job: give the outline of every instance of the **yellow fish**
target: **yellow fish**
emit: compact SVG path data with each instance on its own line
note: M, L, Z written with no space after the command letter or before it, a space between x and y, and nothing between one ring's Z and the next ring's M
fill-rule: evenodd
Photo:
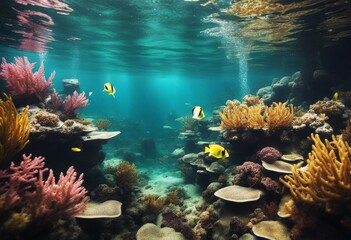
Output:
M204 112L202 107L198 106L195 106L192 110L192 118L197 119L203 119L205 116Z
M116 97L114 95L116 91L113 85L109 82L108 82L104 84L104 88L103 91L106 91L108 94L114 96L112 97Z
M335 101L339 101L339 93L337 90L333 95L332 100Z
M71 150L73 152L81 152L81 149L77 147L72 147Z
M229 157L229 154L227 150L223 147L217 144L210 144L209 147L205 147L205 153L209 153L209 156L214 156L212 157L223 159Z

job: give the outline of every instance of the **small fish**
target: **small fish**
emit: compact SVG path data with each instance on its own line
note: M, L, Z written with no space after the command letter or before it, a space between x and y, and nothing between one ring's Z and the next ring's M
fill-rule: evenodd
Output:
M223 159L229 157L229 154L227 150L223 147L217 144L210 144L209 147L205 147L205 153L209 153L209 156L212 156L216 158Z
M104 88L103 91L106 91L108 94L114 96L112 97L116 97L114 95L116 91L113 85L109 82L108 82L104 84Z
M94 92L89 92L88 94L89 98L93 93Z
M195 106L192 110L192 118L197 119L203 119L205 116L204 112L202 107L198 106Z
M337 90L333 95L332 100L335 101L339 101L339 93Z
M81 149L78 147L72 147L71 150L73 152L81 152Z

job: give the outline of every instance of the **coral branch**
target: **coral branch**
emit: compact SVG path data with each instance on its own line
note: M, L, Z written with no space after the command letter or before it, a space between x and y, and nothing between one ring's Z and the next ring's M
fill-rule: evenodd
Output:
M291 193L295 199L303 202L317 204L324 207L327 212L335 210L335 208L340 207L347 206L351 198L351 149L347 142L343 141L342 136L332 136L332 142L327 140L323 143L318 135L312 135L311 136L314 142L311 153L310 153L307 161L308 165L306 170L294 166L292 170L292 174L280 179L283 184L290 189Z

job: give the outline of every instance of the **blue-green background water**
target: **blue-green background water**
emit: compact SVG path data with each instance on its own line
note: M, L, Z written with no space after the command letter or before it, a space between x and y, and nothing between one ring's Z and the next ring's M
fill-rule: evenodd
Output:
M342 59L347 56L350 28L346 17L349 12L349 3L342 1L319 1L301 10L312 10L307 14L286 21L294 26L286 35L287 39L273 36L283 29L275 29L276 23L270 24L271 29L269 34L256 30L249 34L245 29L246 24L256 21L259 26L270 20L271 16L241 19L223 14L223 9L228 9L230 1L217 1L217 5L200 6L207 1L191 2L176 0L144 0L94 1L90 0L68 1L52 1L52 6L44 6L41 1L2 0L1 4L0 55L11 62L14 56L27 56L31 62L44 63L47 77L55 69L54 88L62 90L61 80L67 78L79 78L82 92L92 92L89 106L82 111L83 115L98 118L111 118L130 119L141 122L147 131L158 132L162 126L174 124L174 118L190 114L193 105L204 106L206 116L211 115L212 110L224 104L227 99L240 99L247 93L255 94L258 89L271 84L273 78L280 78L303 69L310 61L331 71L338 71L345 64ZM108 80L116 87L116 97L112 98L102 91L103 85ZM325 61L329 53L337 53L339 63ZM327 18L335 15L339 21L335 21L328 27ZM338 52L343 52L345 56L338 56ZM340 44L342 48L332 48ZM281 1L287 3L294 1Z

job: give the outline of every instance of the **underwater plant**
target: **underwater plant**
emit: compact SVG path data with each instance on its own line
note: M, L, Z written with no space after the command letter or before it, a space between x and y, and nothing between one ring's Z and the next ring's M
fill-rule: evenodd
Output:
M43 101L47 95L53 79L55 75L55 70L46 81L44 71L44 66L45 65L41 64L38 71L33 73L33 70L35 63L30 63L27 57L15 57L15 63L7 63L5 58L2 59L0 77L4 79L7 83L10 93L13 97L18 98L24 99L30 97L34 95L39 101Z
M9 159L24 148L28 142L30 131L30 126L28 120L28 108L24 108L21 114L18 113L14 104L11 97L5 95L5 100L0 99L0 164L6 161L9 161Z
M283 184L290 189L292 196L298 201L310 204L314 204L323 207L326 212L334 212L338 209L346 209L351 199L351 149L348 143L343 140L341 136L332 136L332 142L326 139L323 143L318 134L312 134L311 137L314 143L312 147L312 151L308 156L306 169L294 165L292 169L292 175L287 175L280 179Z
M135 164L132 164L126 161L123 161L118 164L116 172L117 184L119 187L124 188L128 190L132 190L134 187L137 181L138 175Z

